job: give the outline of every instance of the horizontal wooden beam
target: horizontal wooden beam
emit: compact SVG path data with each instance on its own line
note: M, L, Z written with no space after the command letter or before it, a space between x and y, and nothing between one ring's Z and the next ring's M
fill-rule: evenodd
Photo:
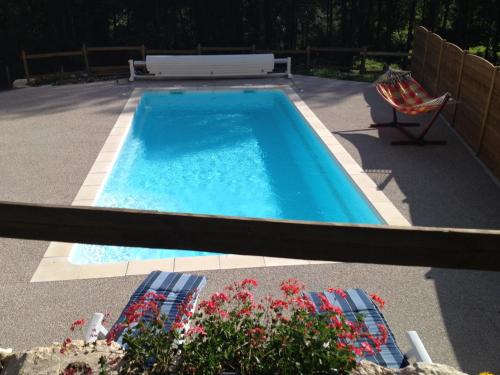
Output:
M114 51L140 51L142 50L142 46L105 46L101 47L87 47L87 51L90 52Z
M283 54L306 54L306 50L293 49L273 50L262 49L258 50L257 48L256 53L264 53Z
M253 48L253 46L230 47L216 47L210 46L204 47L206 46L202 46L200 47L202 51L247 51L251 51Z
M346 52L359 53L363 51L363 49L361 48L353 48L335 47L310 47L311 52Z
M407 57L411 55L409 53L401 52L366 52L366 55L369 56L386 56L403 57Z
M26 56L27 59L54 58L57 57L80 56L84 53L80 50L78 51L59 52L49 53L28 54Z
M199 51L196 49L174 50L159 49L147 49L147 54L195 54Z
M243 218L120 209L47 205L0 202L0 237L152 248L189 249L247 255L295 258L301 259L434 267L473 269L500 271L500 230L455 229L422 227L391 227L379 225L365 225Z

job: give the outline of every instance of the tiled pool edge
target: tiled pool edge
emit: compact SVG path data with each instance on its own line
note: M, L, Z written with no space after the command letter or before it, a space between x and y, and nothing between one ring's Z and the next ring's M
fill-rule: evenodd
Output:
M175 271L179 272L208 270L316 264L329 262L254 256L226 255L145 260L134 260L125 262L98 264L85 264L81 265L70 263L69 258L73 245L69 243L51 242L30 282L37 282L126 276L147 274L153 270ZM378 190L376 185L365 173L334 136L300 97L293 88L287 85L251 85L256 89L280 89L284 91L296 107L368 200L387 224L397 226L410 226L408 222L384 194ZM92 206L106 180L121 147L131 126L134 113L142 93L151 90L135 88L123 109L72 204L76 206ZM190 87L185 89L192 90L209 91L250 88L246 86L206 87ZM155 90L180 90L176 88L155 88Z
M292 87L287 86L281 90L285 91L307 122L318 135L322 141L343 168L354 183L367 199L386 223L387 225L398 226L411 226L407 219L405 218L383 192L379 190L375 182L365 173L361 167L331 132L300 97Z

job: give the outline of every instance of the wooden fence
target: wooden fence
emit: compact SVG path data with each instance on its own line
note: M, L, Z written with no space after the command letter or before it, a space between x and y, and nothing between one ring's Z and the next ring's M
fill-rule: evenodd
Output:
M459 229L422 227L393 227L377 225L348 224L262 219L121 209L46 205L0 202L0 236L25 239L157 248L194 249L235 254L320 260L415 266L473 269L500 271L500 230Z
M411 69L416 79L420 81L429 92L434 95L440 95L447 91L461 103L446 108L444 115L476 153L495 175L500 179L500 67L492 64L479 56L473 55L422 27L417 27L415 33Z
M284 49L278 50L260 49L256 49L255 45L250 46L230 47L223 47L201 46L199 43L196 48L190 49L177 50L161 49L147 49L145 45L137 46L126 46L88 47L84 44L80 50L63 52L47 53L37 53L29 54L23 50L21 54L21 60L23 64L25 76L28 80L33 76L30 71L29 64L29 60L58 58L65 57L80 57L83 69L90 74L125 73L128 71L128 65L108 66L92 66L89 62L89 54L99 52L106 52L127 51L139 56L144 60L146 54L198 54L219 52L234 53L238 52L243 53L272 53L276 55L281 55L304 56L306 69L310 67L312 63L312 57L321 53L333 53L358 55L360 59L360 72L363 73L367 72L365 65L367 57L381 57L385 58L389 57L402 58L405 64L410 54L403 52L368 51L366 47L358 48L316 47L309 46L304 49Z

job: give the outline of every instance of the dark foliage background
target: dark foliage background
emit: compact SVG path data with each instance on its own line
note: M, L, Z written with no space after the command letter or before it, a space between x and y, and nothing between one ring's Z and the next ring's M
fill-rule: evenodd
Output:
M248 46L254 44L259 48L303 48L307 45L351 47L366 46L371 50L394 51L406 51L411 48L412 34L415 25L421 24L464 48L477 47L479 52L491 61L496 62L500 39L500 0L278 0L64 0L0 0L0 34L1 48L0 65L9 65L14 76L21 71L19 56L23 48L31 53L72 50L81 48L82 43L93 46L116 45L145 45L149 48L166 49L192 48L199 43L206 46Z

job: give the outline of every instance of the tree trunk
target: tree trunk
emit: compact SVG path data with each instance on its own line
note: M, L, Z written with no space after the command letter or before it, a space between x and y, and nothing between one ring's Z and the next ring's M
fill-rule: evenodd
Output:
M266 40L266 8L265 10L266 5L266 1L264 0L259 0L259 5L258 3L259 10L258 31L258 44L259 48L265 48Z
M451 4L451 0L446 0L444 6L444 10L442 19L441 23L440 32L443 36L444 35L446 34L446 29L449 13L450 8Z
M412 0L409 6L408 13L408 29L406 45L406 50L409 51L411 50L413 39L413 34L415 27L415 22L416 10L417 0Z

